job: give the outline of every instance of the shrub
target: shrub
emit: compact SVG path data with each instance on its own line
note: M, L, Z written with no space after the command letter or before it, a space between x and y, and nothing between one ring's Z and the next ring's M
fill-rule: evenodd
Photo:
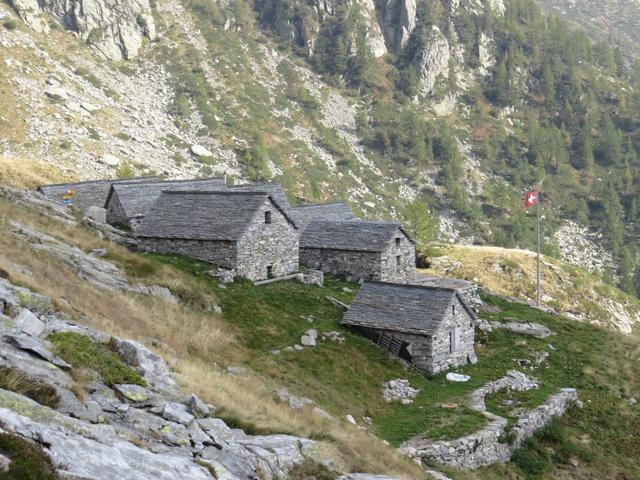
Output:
M551 466L548 458L540 448L535 439L529 439L521 448L516 451L512 457L511 461L516 465L530 478L535 478L539 476L543 473Z
M296 465L289 473L288 479L292 480L333 480L337 478L336 474L332 472L325 466L308 459L303 463Z
M19 370L7 367L0 367L0 389L8 390L25 396L43 405L54 409L58 406L60 399L54 388L28 376Z
M3 22L3 26L7 29L9 30L13 30L17 28L17 26L18 26L16 21L12 19L8 19Z
M55 469L51 460L39 446L18 436L5 433L0 434L0 453L10 457L12 461L7 472L0 472L0 480L57 480L59 477L55 474Z
M88 368L97 371L108 386L116 384L134 384L146 387L146 383L143 378L121 360L118 355L111 351L106 346L94 342L87 336L72 332L63 332L50 334L47 339L52 342L54 353L62 358L75 368Z

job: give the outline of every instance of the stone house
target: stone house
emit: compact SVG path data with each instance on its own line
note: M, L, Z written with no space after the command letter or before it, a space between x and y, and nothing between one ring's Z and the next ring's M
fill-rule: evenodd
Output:
M312 221L355 221L359 220L351 208L345 203L332 203L330 204L322 204L297 207L293 207L293 215L301 231Z
M426 373L433 374L477 360L474 350L474 339L476 315L459 293L453 289L378 282L366 282L362 287L342 320L343 324L354 328L365 337Z
M399 223L386 222L352 221L345 222L335 221L311 221L301 233L300 242L300 263L310 268L317 269L337 275L343 275L355 280L368 280L389 281L402 283L411 281L415 274L415 242Z
M139 178L123 180L117 179L109 179L90 181L45 185L39 186L36 190L48 199L60 203L64 203L64 196L70 191L76 192L71 204L84 212L91 207L97 207L102 208L107 200L112 185L120 183L142 183L158 181L159 177L139 177Z
M201 190L226 189L225 179L221 178L207 178L203 179L162 181L139 183L141 182L124 182L113 184L110 189L104 206L108 223L129 228L135 232L148 212L149 212L164 190Z
M153 207L145 217L137 232L139 250L149 252L179 254L214 264L224 269L233 269L240 275L254 281L283 276L298 271L299 246L297 229L294 222L267 192L225 191L163 191Z

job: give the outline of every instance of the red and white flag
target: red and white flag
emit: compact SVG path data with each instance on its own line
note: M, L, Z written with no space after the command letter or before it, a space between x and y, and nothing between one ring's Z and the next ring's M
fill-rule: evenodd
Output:
M527 208L537 205L539 201L539 192L535 191L530 191L526 193L525 202L526 209Z

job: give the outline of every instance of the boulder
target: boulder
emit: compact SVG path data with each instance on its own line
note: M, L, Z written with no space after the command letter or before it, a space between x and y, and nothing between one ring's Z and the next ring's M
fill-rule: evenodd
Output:
M150 384L158 386L172 386L176 384L172 377L171 378L169 367L162 357L150 350L140 343L132 340L125 340L115 339L114 342L116 351L123 359L126 363L140 371L141 373Z
M448 373L445 378L449 381L456 382L468 382L471 378L470 376L461 374L453 373Z
M53 355L44 345L40 340L32 336L21 334L6 334L4 337L8 343L21 350L25 351L53 364L60 368L67 370L71 370L71 366L61 359Z
M104 154L98 159L99 163L101 163L111 167L117 167L119 166L121 162L119 158L113 155L109 154Z
M141 406L152 406L157 404L155 395L149 390L136 384L116 384L114 387L115 392L122 400L140 407Z
M19 329L28 334L37 337L41 335L45 328L45 324L28 309L22 309L20 312L13 320L15 324Z
M163 418L170 421L184 425L188 425L192 423L195 417L187 411L187 406L179 403L173 402L167 402L164 407L162 414Z
M85 215L90 218L98 222L103 223L107 223L107 213L106 209L96 206L90 206L86 211Z
M45 95L50 98L55 100L64 101L68 100L69 94L64 88L56 85L47 85L44 91Z
M202 157L209 157L213 156L213 153L205 147L201 145L194 145L191 147L191 151L195 156Z
M189 411L194 417L199 418L203 418L208 416L211 412L211 408L201 400L194 394L191 394L187 404Z

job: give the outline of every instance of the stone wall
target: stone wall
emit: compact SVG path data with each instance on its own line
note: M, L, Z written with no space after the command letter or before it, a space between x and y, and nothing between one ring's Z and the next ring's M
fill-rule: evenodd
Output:
M236 268L237 248L236 242L230 241L214 241L175 239L147 238L141 236L138 241L138 250L145 252L184 255L195 259L211 263L223 268L232 269Z
M101 181L93 182L70 184L47 186L42 187L42 192L46 198L63 204L64 199L63 197L69 189L77 192L72 204L83 212L92 206L104 207L111 183Z
M519 372L511 371L502 379L488 384L475 392L472 397L472 408L481 412L489 419L489 423L482 429L470 435L450 441L433 441L417 437L405 443L401 448L402 452L420 462L424 461L435 462L459 469L474 469L493 464L507 462L519 447L538 430L544 427L555 417L563 415L570 406L579 402L576 390L572 388L565 388L548 398L544 404L534 409L521 414L512 429L515 438L511 444L504 441L508 423L505 418L486 412L484 397L488 394L507 388L520 391L525 391L538 386L535 382Z
M131 227L128 216L125 211L120 202L116 193L114 193L111 197L108 204L106 205L107 215L107 223L112 224L118 224L123 226L127 226Z
M341 250L306 248L300 248L300 263L305 266L315 269L319 269L326 273L331 273L335 275L343 275L351 278L355 280L381 280L381 271L382 269L380 253L372 252L362 252Z
M270 265L273 277L281 277L299 270L299 247L298 232L279 209L270 201L258 210L253 220L238 242L237 273L253 281L261 280L268 278L267 269ZM265 212L271 212L271 223L265 223Z
M396 238L400 241L400 245L396 245L396 239L392 239L387 248L381 255L381 280L384 281L399 283L407 283L413 280L416 273L416 256L415 245L403 234L399 231ZM398 263L397 257L400 257L400 262Z
M463 309L460 303L456 298L456 314L450 313L444 321L441 327L434 336L422 335L360 327L355 330L376 344L381 334L386 334L409 344L407 351L411 358L402 358L424 373L435 374L450 368L466 364L470 354L474 353L474 344L475 326L473 321ZM456 348L452 354L450 351L450 334L453 330L457 332Z
M475 326L474 320L463 306L459 299L455 297L454 302L449 306L447 315L437 332L432 339L432 356L429 360L429 371L434 374L455 367L467 364L469 356L474 354ZM452 340L454 344L453 353L451 351L451 344Z

